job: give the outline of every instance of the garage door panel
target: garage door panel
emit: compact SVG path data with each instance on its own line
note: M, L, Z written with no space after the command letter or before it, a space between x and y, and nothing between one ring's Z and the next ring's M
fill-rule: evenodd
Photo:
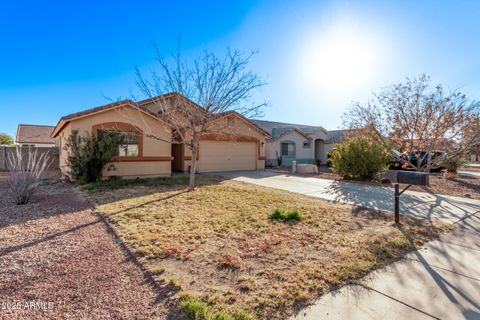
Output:
M200 141L198 172L230 171L247 170L256 170L256 160L257 156L256 151L257 146L255 142L242 142L220 141Z

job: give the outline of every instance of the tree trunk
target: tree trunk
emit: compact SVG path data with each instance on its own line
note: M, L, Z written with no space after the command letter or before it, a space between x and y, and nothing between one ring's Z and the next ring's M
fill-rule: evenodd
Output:
M193 138L193 145L191 149L192 152L190 169L189 178L189 182L188 191L193 191L195 187L196 169L197 164L198 144L198 139L195 135Z

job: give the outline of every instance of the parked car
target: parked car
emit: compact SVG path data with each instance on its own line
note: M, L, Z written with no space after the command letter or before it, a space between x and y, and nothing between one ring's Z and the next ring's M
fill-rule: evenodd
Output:
M396 150L392 149L391 151L393 155L393 159L392 162L389 163L389 169L392 170L402 170L404 167L405 163L405 159L403 155L403 154Z
M427 151L419 151L407 153L407 151L399 156L398 150L396 154L395 160L390 164L389 168L392 170L413 170L412 165L416 167L418 166L418 161L421 160L421 167L426 167L428 160ZM446 159L447 155L446 151L433 151L431 157L432 165L429 172L439 172L446 169L440 165L441 160Z

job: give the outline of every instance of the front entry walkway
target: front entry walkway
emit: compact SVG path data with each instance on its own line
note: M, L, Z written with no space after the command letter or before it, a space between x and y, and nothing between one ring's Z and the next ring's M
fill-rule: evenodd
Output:
M371 273L354 285L350 285L324 295L315 305L300 311L293 320L350 319L361 320L442 319L457 320L470 319L480 319L480 240L480 201L463 198L407 191L401 198L402 213L430 219L437 219L458 225L456 231L428 244L420 249L407 255L403 260ZM393 192L392 188L351 183L313 178L307 178L264 171L265 172L242 172L220 173L226 178L299 193L324 199L390 211L393 207Z
M298 193L333 201L382 210L392 211L394 207L393 187L370 185L315 178L303 177L277 173L269 171L244 171L242 172L228 172L216 173L226 178ZM428 219L438 219L446 222L453 223L470 215L480 211L480 200L410 191L406 191L401 197L401 213Z

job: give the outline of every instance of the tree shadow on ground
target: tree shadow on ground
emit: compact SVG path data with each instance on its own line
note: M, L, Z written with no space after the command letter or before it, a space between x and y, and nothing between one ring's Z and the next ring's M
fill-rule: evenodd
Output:
M445 248L443 241L439 240L437 246L435 246L435 253L445 258L449 265L448 269L441 268L431 265L424 257L416 246L413 252L413 256L415 260L421 263L423 267L428 273L435 283L441 290L451 303L461 309L462 314L464 315L466 319L477 319L480 314L480 304L477 299L477 297L471 297L463 290L440 274L436 269L444 269L458 278L463 276L454 271L455 265L460 262L452 260ZM401 225L398 228L409 240L412 245L415 246L414 242L410 236L409 232ZM459 301L458 297L464 300L473 307L476 311L469 308L463 307L461 302ZM458 232L462 232L462 226L456 231Z
M454 222L480 210L480 203L477 201L466 202L469 200L457 199L441 195L431 194L418 194L405 193L400 198L400 206L401 214L429 220L439 219ZM373 208L380 210L393 211L394 207L394 196L392 188L373 186L363 186L360 188L349 183L335 181L330 186L328 192L336 201L345 202L356 206Z
M98 205L102 205L124 200L158 194L158 200L153 199L150 203L170 198L173 196L166 193L176 192L176 195L181 194L187 191L188 183L188 176L173 176L171 177L148 178L144 179L126 180L103 181L79 186L80 190ZM220 183L226 179L216 176L198 176L196 180L196 187L212 185Z
M374 240L362 242L362 246L363 254L371 255L376 263L373 268L363 269L354 269L351 275L342 279L340 284L336 283L326 283L326 289L317 296L319 300L324 294L330 294L334 299L336 295L347 294L352 297L352 301L357 301L365 294L372 294L371 289L364 286L362 279L373 271L383 268L403 259L408 254L417 249L412 234L414 231L419 240L423 238L422 242L440 237L442 233L435 225L426 219L420 219L412 217L403 217L402 234L408 235L408 245L396 245L395 240L391 240L388 236L379 236L381 240ZM379 220L385 222L388 227L395 226L394 221L394 214L387 211L355 206L350 210L358 229L369 228L369 223L365 221ZM308 312L307 309L311 303L299 303L295 305L294 314L297 316L303 312Z
M5 227L15 224L20 224L30 220L45 219L53 216L69 214L89 209L91 206L82 196L74 192L73 193L70 185L58 182L41 185L37 189L29 203L21 205L16 205L10 195L10 191L7 182L0 182L0 193L2 196L0 199L0 230Z
M35 220L42 220L58 216L63 218L52 222L56 225L51 230L47 228L39 230L38 234L32 235L31 239L21 238L8 240L9 246L0 246L0 259L9 259L11 254L45 245L50 243L55 244L58 239L101 224L103 229L110 235L113 242L118 246L126 260L134 264L141 273L145 284L152 289L156 299L151 303L165 305L165 310L169 315L169 319L177 319L179 313L171 311L177 308L171 299L180 289L158 279L149 271L132 251L119 237L115 229L100 215L93 212L94 208L88 200L70 184L58 183L40 187L37 193L30 204L19 206L10 202L8 198L2 198L3 205L0 215L0 232L8 232L10 226L19 225ZM76 218L66 221L65 215L74 217L79 215L86 218ZM6 185L0 185L1 191L5 191Z

